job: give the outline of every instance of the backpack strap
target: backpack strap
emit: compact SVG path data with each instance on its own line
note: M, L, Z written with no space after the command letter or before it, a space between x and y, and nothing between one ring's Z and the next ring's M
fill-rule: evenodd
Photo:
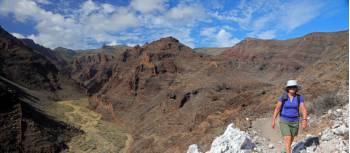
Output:
M298 117L300 117L300 113L299 109L300 105L300 95L298 94L296 94L298 103Z
M287 93L283 93L282 98L282 105L280 111L280 115L281 115L283 108L283 107L285 103L288 99L288 94ZM298 94L296 94L297 98L298 106L298 117L300 117L300 113L299 109L300 105L300 95Z
M280 116L282 113L283 107L285 103L288 99L288 97L287 93L283 93L282 98L282 105L280 111Z

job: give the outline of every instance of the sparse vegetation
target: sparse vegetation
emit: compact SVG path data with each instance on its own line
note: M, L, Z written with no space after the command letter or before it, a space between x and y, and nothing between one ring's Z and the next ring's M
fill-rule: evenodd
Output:
M72 125L84 131L84 134L72 138L71 143L68 143L68 149L64 152L120 152L124 147L125 143L127 139L127 133L124 131L114 123L101 120L101 115L93 111L88 109L88 103L86 98L75 100L60 101L55 103L51 105L46 108L47 113L51 115L55 118L64 122Z

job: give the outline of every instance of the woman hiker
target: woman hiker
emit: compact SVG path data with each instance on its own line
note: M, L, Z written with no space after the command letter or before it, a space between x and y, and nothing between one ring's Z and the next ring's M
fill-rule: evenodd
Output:
M278 114L280 114L279 122L280 128L281 133L283 137L285 146L285 151L281 152L284 153L291 153L291 145L293 141L295 136L297 136L299 127L299 123L301 119L301 125L304 130L307 126L307 110L304 103L304 97L301 95L297 94L299 87L296 80L288 80L286 85L285 90L286 91L282 96L278 97L278 101L275 108L273 115L272 122L272 127L274 130L275 126L275 121L277 117ZM302 114L302 116L300 119L299 111L299 109Z

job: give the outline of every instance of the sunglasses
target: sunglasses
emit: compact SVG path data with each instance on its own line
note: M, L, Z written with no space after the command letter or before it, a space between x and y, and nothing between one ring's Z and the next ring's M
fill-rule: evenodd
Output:
M291 87L287 87L287 89L297 89L297 86L289 86Z

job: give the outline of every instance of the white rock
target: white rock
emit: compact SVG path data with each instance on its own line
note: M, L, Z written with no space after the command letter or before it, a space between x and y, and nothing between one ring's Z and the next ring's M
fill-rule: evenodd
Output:
M337 123L333 124L334 125L330 128L336 128L340 126L340 124L338 123Z
M274 145L273 144L269 144L268 147L269 149L273 149L274 147Z
M305 150L303 150L298 153L309 153Z
M334 115L338 117L342 115L341 111L338 111L338 109L335 111L333 111Z
M205 153L245 153L252 150L254 148L254 144L251 141L249 136L246 132L242 131L237 128L235 128L233 123L230 123L224 133L218 137L213 140L215 141L212 142L210 150ZM191 145L190 145L187 151L187 153L201 153L201 151L199 150L197 145L193 144Z
M343 135L348 133L349 131L349 129L344 125L342 125L334 129L331 130L337 135Z
M312 145L313 146L307 147L306 151L309 153L314 152L316 150L316 146Z
M328 141L335 138L335 136L334 132L330 129L327 129L323 131L321 138L322 141Z
M329 115L332 114L332 110L328 110L328 112L327 112Z
M199 149L198 145L194 144L190 145L187 151L187 153L202 153Z
M341 113L342 111L342 109L336 109L337 112Z

